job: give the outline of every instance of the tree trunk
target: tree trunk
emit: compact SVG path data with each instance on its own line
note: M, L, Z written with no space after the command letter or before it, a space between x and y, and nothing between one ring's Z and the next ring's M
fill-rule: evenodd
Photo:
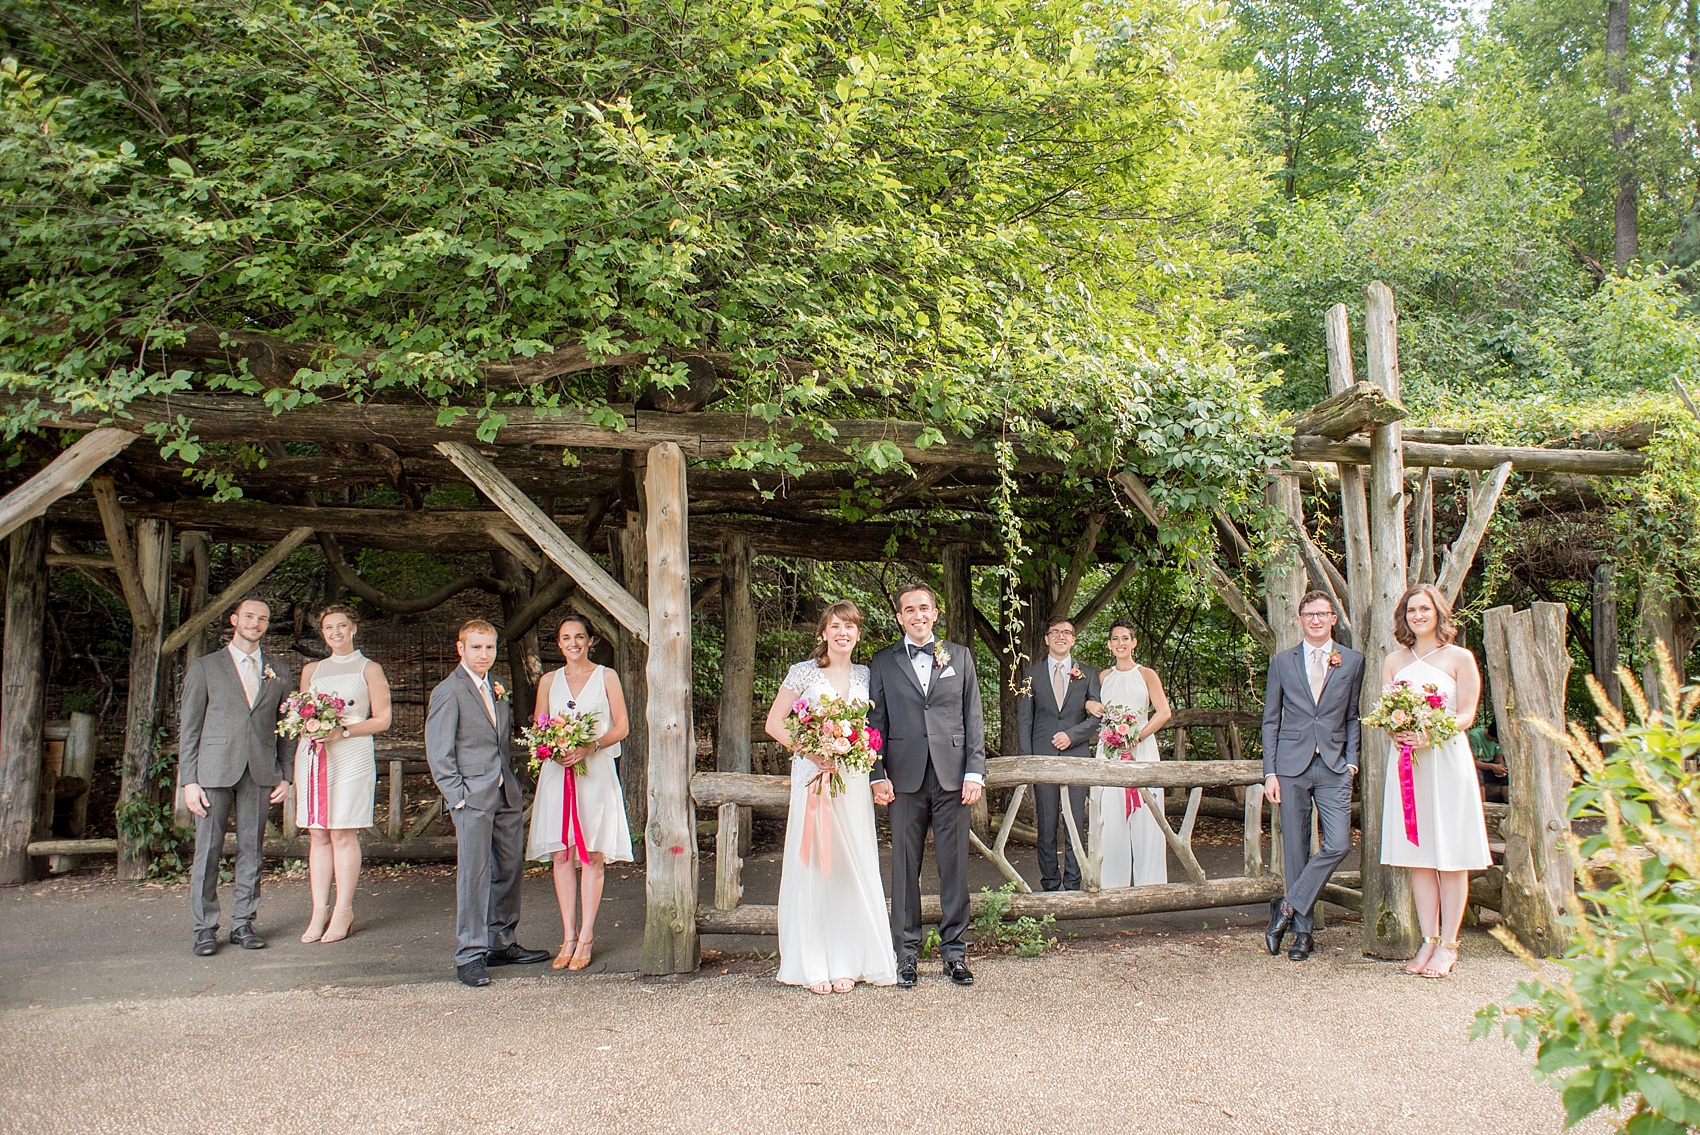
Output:
M1372 553L1372 588L1370 608L1360 634L1366 664L1362 706L1367 711L1379 698L1381 668L1386 655L1398 647L1393 637L1393 614L1406 586L1407 559L1401 425L1395 421L1372 433L1367 501ZM1382 805L1389 738L1382 730L1363 728L1361 738L1359 783L1362 791L1363 949L1368 955L1403 959L1413 956L1421 940L1407 871L1384 868L1380 863ZM1369 379L1397 401L1400 381L1397 347L1397 315L1391 290L1378 280L1366 287L1366 353Z
M6 617L0 661L0 885L15 885L28 881L33 874L27 848L31 838L42 772L45 684L44 654L47 579L45 522L38 518L20 522L9 537L10 561L6 585Z
M159 708L161 648L164 636L164 609L169 577L170 528L166 522L150 519L137 522L134 544L137 576L153 619L151 628L140 625L133 627L127 702L125 749L122 757L120 810L133 802L148 804L157 803L154 783L148 775L156 749ZM151 860L151 847L137 845L119 828L118 874L121 879L144 878Z
M1364 471L1358 466L1340 464L1339 469L1342 525L1346 554L1348 588L1347 609L1357 639L1361 642L1367 626L1372 588L1372 574L1369 525L1365 493ZM1353 386L1353 366L1348 323L1348 313L1344 304L1337 304L1326 313L1328 375L1330 391L1337 394Z
M1638 255L1638 173L1633 149L1635 132L1629 105L1630 86L1628 68L1629 0L1607 0L1606 55L1608 116L1611 126L1611 143L1618 169L1614 211L1614 261L1620 275Z
M724 636L721 672L722 684L715 748L715 768L723 772L750 772L751 726L756 710L754 703L754 676L757 641L756 615L751 597L752 551L749 541L740 534L729 534L723 538L720 559Z
M1616 672L1619 662L1619 625L1613 565L1602 563L1594 571L1592 593L1592 636L1596 678L1613 706L1621 710L1622 704L1621 682Z
M1266 614L1275 642L1273 654L1296 645L1303 636L1297 620L1300 601L1306 590L1306 572L1299 550L1295 547L1296 533L1303 525L1302 504L1297 477L1289 474L1275 474L1270 476L1265 488L1269 508L1276 516L1275 530L1287 536L1286 543L1278 552L1280 559L1266 569Z

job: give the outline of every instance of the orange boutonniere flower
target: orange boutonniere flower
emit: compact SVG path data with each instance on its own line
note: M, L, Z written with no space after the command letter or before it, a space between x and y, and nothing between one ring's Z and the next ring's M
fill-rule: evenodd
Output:
M1338 650L1333 650L1328 657L1327 664L1329 668L1334 668L1342 665L1342 657Z
M1069 675L1071 679L1077 681L1082 679L1083 675L1080 669L1077 666L1072 668Z
M503 700L507 697L507 692L504 686L498 681L492 679L491 687L494 699L498 701Z

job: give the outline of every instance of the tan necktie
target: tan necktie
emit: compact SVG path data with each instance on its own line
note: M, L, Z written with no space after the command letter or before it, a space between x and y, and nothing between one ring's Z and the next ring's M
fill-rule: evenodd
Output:
M1063 662L1053 662L1052 689L1059 713L1063 708L1067 690L1067 678Z
M1311 648L1307 650L1310 660L1308 671L1309 683L1314 702L1318 702L1326 680L1326 670L1322 650L1315 648Z
M258 654L248 654L243 657L240 675L246 699L251 709L255 704L261 684L258 669Z
M478 683L479 690L486 710L493 724L496 724L496 710L487 678Z

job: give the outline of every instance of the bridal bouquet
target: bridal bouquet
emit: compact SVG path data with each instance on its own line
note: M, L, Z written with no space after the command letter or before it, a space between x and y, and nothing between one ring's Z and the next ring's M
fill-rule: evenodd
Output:
M555 760L564 764L564 756L573 750L593 742L596 738L597 714L593 711L586 713L539 714L531 725L522 730L519 738L530 754L530 769L534 777L539 773L544 762ZM586 770L581 761L572 770L582 775Z
M879 731L866 724L870 703L824 694L812 699L798 698L785 722L796 754L821 763L832 762L833 772L818 774L811 782L811 788L825 778L829 792L836 797L844 791L843 771L868 772L884 743Z
M1108 760L1134 761L1140 732L1146 724L1145 713L1123 706L1107 704L1100 718L1099 740ZM1125 814L1130 817L1141 805L1141 794L1137 788L1125 788Z
M1399 680L1385 687L1375 707L1361 718L1362 724L1384 729L1391 733L1410 732L1427 734L1427 745L1437 745L1459 732L1458 722L1447 705L1447 698L1435 683L1426 683L1419 687L1406 680ZM1420 846L1415 808L1412 746L1400 744L1398 774L1406 838L1415 846Z
M276 732L280 736L291 739L302 738L320 743L333 731L342 727L346 701L338 695L309 691L291 693L281 707Z

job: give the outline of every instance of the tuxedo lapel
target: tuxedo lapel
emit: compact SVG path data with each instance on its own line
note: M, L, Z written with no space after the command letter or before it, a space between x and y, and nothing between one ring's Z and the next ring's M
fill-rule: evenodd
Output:
M913 667L913 661L910 656L907 647L908 641L906 638L891 648L900 667L917 693L925 703L929 692L923 689Z

